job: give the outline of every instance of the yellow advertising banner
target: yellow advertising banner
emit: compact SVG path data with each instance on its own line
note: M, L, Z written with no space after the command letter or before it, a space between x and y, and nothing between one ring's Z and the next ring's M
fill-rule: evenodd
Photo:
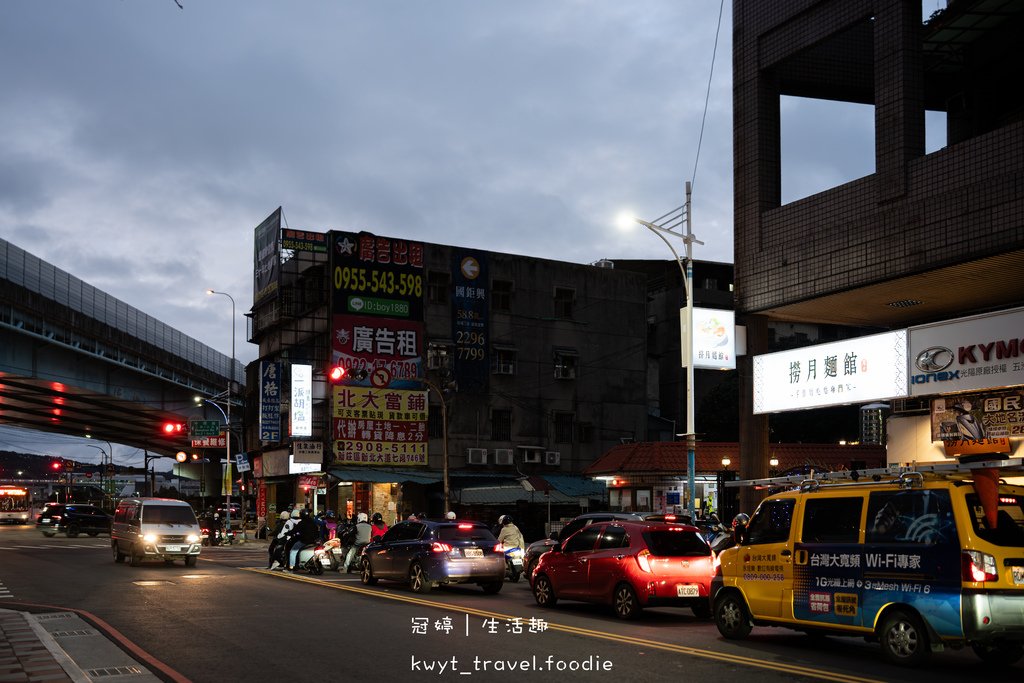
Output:
M1010 444L1008 438L988 438L990 439L972 440L947 440L943 442L946 456L951 456L990 453L1010 453Z
M335 386L332 399L334 459L336 464L390 466L426 465L428 450L428 400L426 391L352 386Z

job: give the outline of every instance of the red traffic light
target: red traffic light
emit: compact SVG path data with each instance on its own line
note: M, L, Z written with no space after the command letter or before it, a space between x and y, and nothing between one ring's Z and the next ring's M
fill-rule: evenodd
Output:
M328 378L331 383L338 383L343 381L347 374L346 369L342 366L332 366L328 372Z
M60 461L54 461L50 463L50 468L56 471L62 469L62 465Z
M165 422L162 426L163 434L167 436L174 436L179 434L186 433L186 425L181 422Z

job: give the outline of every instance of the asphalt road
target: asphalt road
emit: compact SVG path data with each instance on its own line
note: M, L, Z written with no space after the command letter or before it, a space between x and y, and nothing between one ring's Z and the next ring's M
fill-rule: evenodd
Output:
M1007 671L989 673L971 652L939 652L924 670L902 670L883 662L878 646L854 638L814 638L782 629L756 628L749 639L738 643L722 639L712 623L698 620L687 609L648 609L637 622L621 622L605 607L564 602L546 611L535 605L527 583L505 584L501 593L490 597L474 586L440 588L426 595L413 594L406 586L387 582L365 588L355 575L330 573L318 578L267 572L263 543L227 548L205 548L197 566L150 564L135 568L113 562L108 537L46 538L28 527L0 527L0 608L40 610L40 606L80 610L103 621L154 659L192 681L378 680L396 678L407 681L449 680L467 676L489 681L595 681L675 681L695 678L717 681L881 681L941 683L977 679L1006 680ZM1024 671L1020 664L1008 673L1017 680Z

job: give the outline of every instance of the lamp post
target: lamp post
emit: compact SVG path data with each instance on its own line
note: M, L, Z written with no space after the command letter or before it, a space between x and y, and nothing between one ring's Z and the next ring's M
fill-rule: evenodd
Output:
M683 279L686 301L683 323L685 331L682 335L682 363L686 368L686 418L687 460L688 514L694 520L695 504L695 440L696 434L694 400L694 376L692 338L693 315L692 244L705 244L693 235L691 228L691 184L688 180L685 185L686 200L684 205L685 219L685 233L639 219L634 220L658 236L668 247L675 258ZM685 263L676 250L665 236L665 234L682 239L685 247Z
M770 459L769 462L770 469L769 473L770 477L775 477L777 474L777 470L779 463L779 461L777 457L773 455Z
M230 530L230 493L232 486L232 477L230 473L231 462L230 457L230 443L233 432L230 423L230 403L227 412L217 403L211 399L205 399L196 395L195 400L198 406L204 403L214 406L220 412L225 421L225 436L227 443L227 479L227 508L225 512L227 527ZM240 510L243 516L241 523L242 532L241 541L247 541L245 522L245 496L243 495L241 499L241 506ZM241 436L237 435L239 451L242 452ZM204 502L205 504L205 479L203 481Z
M418 377L413 380L424 383L438 394L441 404L443 459L443 491L444 501L443 514L446 515L449 510L449 497L450 493L449 478L448 430L447 424L446 401L444 395L439 386L425 377Z
M235 301L229 293L206 289L208 295L224 295L231 301L231 346L232 350L231 359L228 375L228 382L225 420L226 426L225 430L226 444L226 464L225 477L227 482L225 487L226 499L226 528L230 533L231 527L231 490L232 486L231 465L231 421L230 417L235 366ZM242 526L244 539L245 535L244 520Z

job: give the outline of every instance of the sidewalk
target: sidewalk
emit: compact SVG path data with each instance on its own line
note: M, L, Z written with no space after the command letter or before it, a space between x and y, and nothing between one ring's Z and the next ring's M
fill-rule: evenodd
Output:
M0 608L0 683L28 682L37 683L84 683L116 676L118 681L145 683L156 682L162 680L122 650L104 634L73 612L54 612L37 614Z

